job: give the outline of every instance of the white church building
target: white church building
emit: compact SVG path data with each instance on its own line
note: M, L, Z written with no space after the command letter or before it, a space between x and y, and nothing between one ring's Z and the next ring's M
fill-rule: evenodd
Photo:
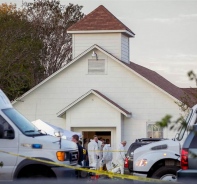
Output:
M181 111L175 102L180 100L184 96L185 90L178 87L171 83L154 71L129 61L129 56L130 52L129 43L134 38L135 34L103 6L101 5L74 25L69 28L67 32L72 35L72 46L73 60L12 103L14 107L31 121L38 119L45 121L68 130L82 133L83 137L90 139L95 134L105 139L110 139L113 149L123 140L127 140L129 144L138 138L155 137L173 138L176 132L166 129L162 129L156 126L155 122L159 120L167 114L171 114L174 118L179 117Z

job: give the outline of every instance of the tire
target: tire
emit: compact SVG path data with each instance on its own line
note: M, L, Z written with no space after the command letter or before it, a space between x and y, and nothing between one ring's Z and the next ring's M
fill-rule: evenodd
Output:
M36 179L42 179L46 178L45 179L49 178L53 179L51 178L55 179L56 177L54 173L53 174L52 170L47 167L43 166L30 166L32 167L27 167L22 170L19 174L17 178L21 178Z
M164 180L162 181L171 181L175 182L177 181L177 177L176 174L179 169L180 169L179 167L171 166L172 167L168 166L170 167L166 166L163 166L153 173L152 178Z
M83 178L87 178L88 176L88 172L86 171L80 171L80 177Z

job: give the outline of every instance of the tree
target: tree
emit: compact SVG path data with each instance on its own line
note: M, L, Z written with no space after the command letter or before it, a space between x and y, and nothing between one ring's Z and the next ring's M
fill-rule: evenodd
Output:
M28 21L30 21L34 26L39 35L39 38L43 41L44 45L42 49L42 54L41 63L43 67L44 65L45 71L45 77L49 76L56 71L69 62L72 58L72 40L71 35L67 34L67 29L72 25L84 17L84 14L81 12L82 6L70 4L65 7L61 5L59 0L34 0L34 3L29 3L25 4L24 11Z
M16 13L17 9L16 11L16 5L11 3L10 4L4 3L3 2L0 6L0 12L5 14L9 14Z
M24 19L22 15L22 11L16 9L16 5L10 4L11 5L6 4L2 4L0 7L0 69L0 86L2 90L6 93L8 97L12 100L21 95L25 92L30 89L36 84L38 79L42 78L44 70L40 63L41 49L43 46L42 42L37 35L36 31L33 27L28 21Z
M82 18L84 15L81 11L82 6L70 4L64 8L58 0L35 0L34 3L26 3L22 10L16 8L16 4L1 4L0 7L0 77L0 88L6 93L10 100L14 100L56 71L71 60L72 56L72 38L67 32L68 28Z

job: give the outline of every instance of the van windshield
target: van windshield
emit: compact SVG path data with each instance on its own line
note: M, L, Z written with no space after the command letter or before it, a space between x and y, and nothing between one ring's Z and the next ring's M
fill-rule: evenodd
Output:
M36 136L45 135L41 133L37 127L36 127L22 115L17 111L13 108L9 108L7 109L2 109L3 113L19 128L22 133L28 136Z
M187 117L185 121L186 122L185 125L183 125L178 136L177 140L180 141L181 141L184 135L189 123L193 113L193 109L191 109L190 112Z

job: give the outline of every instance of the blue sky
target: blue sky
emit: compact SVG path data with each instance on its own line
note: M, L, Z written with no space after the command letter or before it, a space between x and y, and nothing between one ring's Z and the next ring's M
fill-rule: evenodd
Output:
M179 87L188 87L192 86L195 87L195 83L188 80L187 73L190 70L194 70L197 74L197 35L196 37L197 29L197 0L153 0L94 0L60 0L62 5L66 5L71 2L75 4L83 5L82 11L87 14L102 4L136 34L135 38L130 39L130 57L131 61L144 66L155 71ZM0 3L6 2L9 3L15 3L20 7L22 3L22 0L0 0ZM27 2L34 2L31 0L27 0Z

